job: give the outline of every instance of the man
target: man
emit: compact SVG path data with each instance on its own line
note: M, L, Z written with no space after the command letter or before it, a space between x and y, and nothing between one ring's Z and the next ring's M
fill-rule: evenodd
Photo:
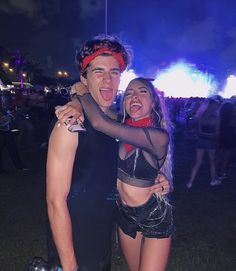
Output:
M117 171L118 143L113 139L93 129L86 117L84 123L87 132L75 133L70 133L65 125L55 125L50 136L47 163L47 199L49 220L55 244L63 271L79 270L84 271L110 271L111 239L113 220L114 201L109 200L115 194ZM87 86L93 97L103 111L111 117L109 109L116 95L120 81L121 72L126 69L130 58L127 50L117 39L105 36L97 38L86 42L78 54L77 59L82 83Z
M4 148L6 148L15 166L18 170L24 170L22 171L28 170L24 165L19 152L17 142L17 134L19 130L14 128L15 124L15 119L14 104L10 104L12 103L12 98L10 93L3 93L1 98L0 96L0 174L3 173L7 173L3 166L3 154Z

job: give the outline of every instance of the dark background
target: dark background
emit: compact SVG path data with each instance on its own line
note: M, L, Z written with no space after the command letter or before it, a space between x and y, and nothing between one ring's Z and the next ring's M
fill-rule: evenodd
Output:
M147 76L152 76L157 69L181 58L196 64L202 70L206 70L221 78L236 71L236 18L235 14L236 4L235 0L174 0L170 1L162 0L129 0L69 0L65 1L59 0L0 0L0 45L13 51L19 48L21 52L28 52L46 71L48 75L53 76L59 68L69 71L72 77L76 77L77 73L74 63L75 52L84 40L105 31L105 5L107 1L107 24L108 34L116 34L133 47L134 55L133 67L137 73L143 73Z

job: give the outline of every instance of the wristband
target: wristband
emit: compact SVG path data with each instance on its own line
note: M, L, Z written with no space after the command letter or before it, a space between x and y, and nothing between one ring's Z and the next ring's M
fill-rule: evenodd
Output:
M79 271L79 267L77 266L70 271Z
M76 92L71 94L70 95L70 99L72 100L77 97L77 93ZM72 271L73 271L73 270L72 269Z

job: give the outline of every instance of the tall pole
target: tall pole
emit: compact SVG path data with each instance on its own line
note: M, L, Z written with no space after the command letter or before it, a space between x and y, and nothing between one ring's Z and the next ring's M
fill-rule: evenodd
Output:
M107 20L108 6L108 0L105 0L105 29L104 30L106 36L107 34Z
M17 48L16 54L16 58L15 62L17 66L18 64L19 73L20 81L20 85L23 90L24 85L23 82L24 84L23 75L23 66L24 62L23 58L20 54L19 48L18 50Z

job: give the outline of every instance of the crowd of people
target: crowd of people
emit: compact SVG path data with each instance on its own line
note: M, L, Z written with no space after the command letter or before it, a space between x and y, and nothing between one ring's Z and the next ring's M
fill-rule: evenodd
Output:
M13 89L5 90L0 92L0 174L6 173L10 170L5 169L4 161L5 156L9 155L15 167L19 170L28 170L27 166L22 158L21 152L35 144L35 140L38 136L36 133L38 125L41 127L41 123L44 122L48 124L55 114L55 106L65 104L69 99L69 89L64 88L58 91L52 88L50 92L39 91L35 89L27 89L11 88ZM45 142L48 138L44 138Z
M206 153L208 157L210 173L210 186L216 186L221 184L223 179L227 177L227 169L233 158L233 153L236 147L236 104L234 98L227 100L222 99L220 96L214 96L203 100L199 103L194 105L191 114L191 125L187 122L191 128L187 131L191 132L191 136L195 139L196 156L190 175L190 177L186 185L189 190L193 185L199 170L204 160L204 154Z

